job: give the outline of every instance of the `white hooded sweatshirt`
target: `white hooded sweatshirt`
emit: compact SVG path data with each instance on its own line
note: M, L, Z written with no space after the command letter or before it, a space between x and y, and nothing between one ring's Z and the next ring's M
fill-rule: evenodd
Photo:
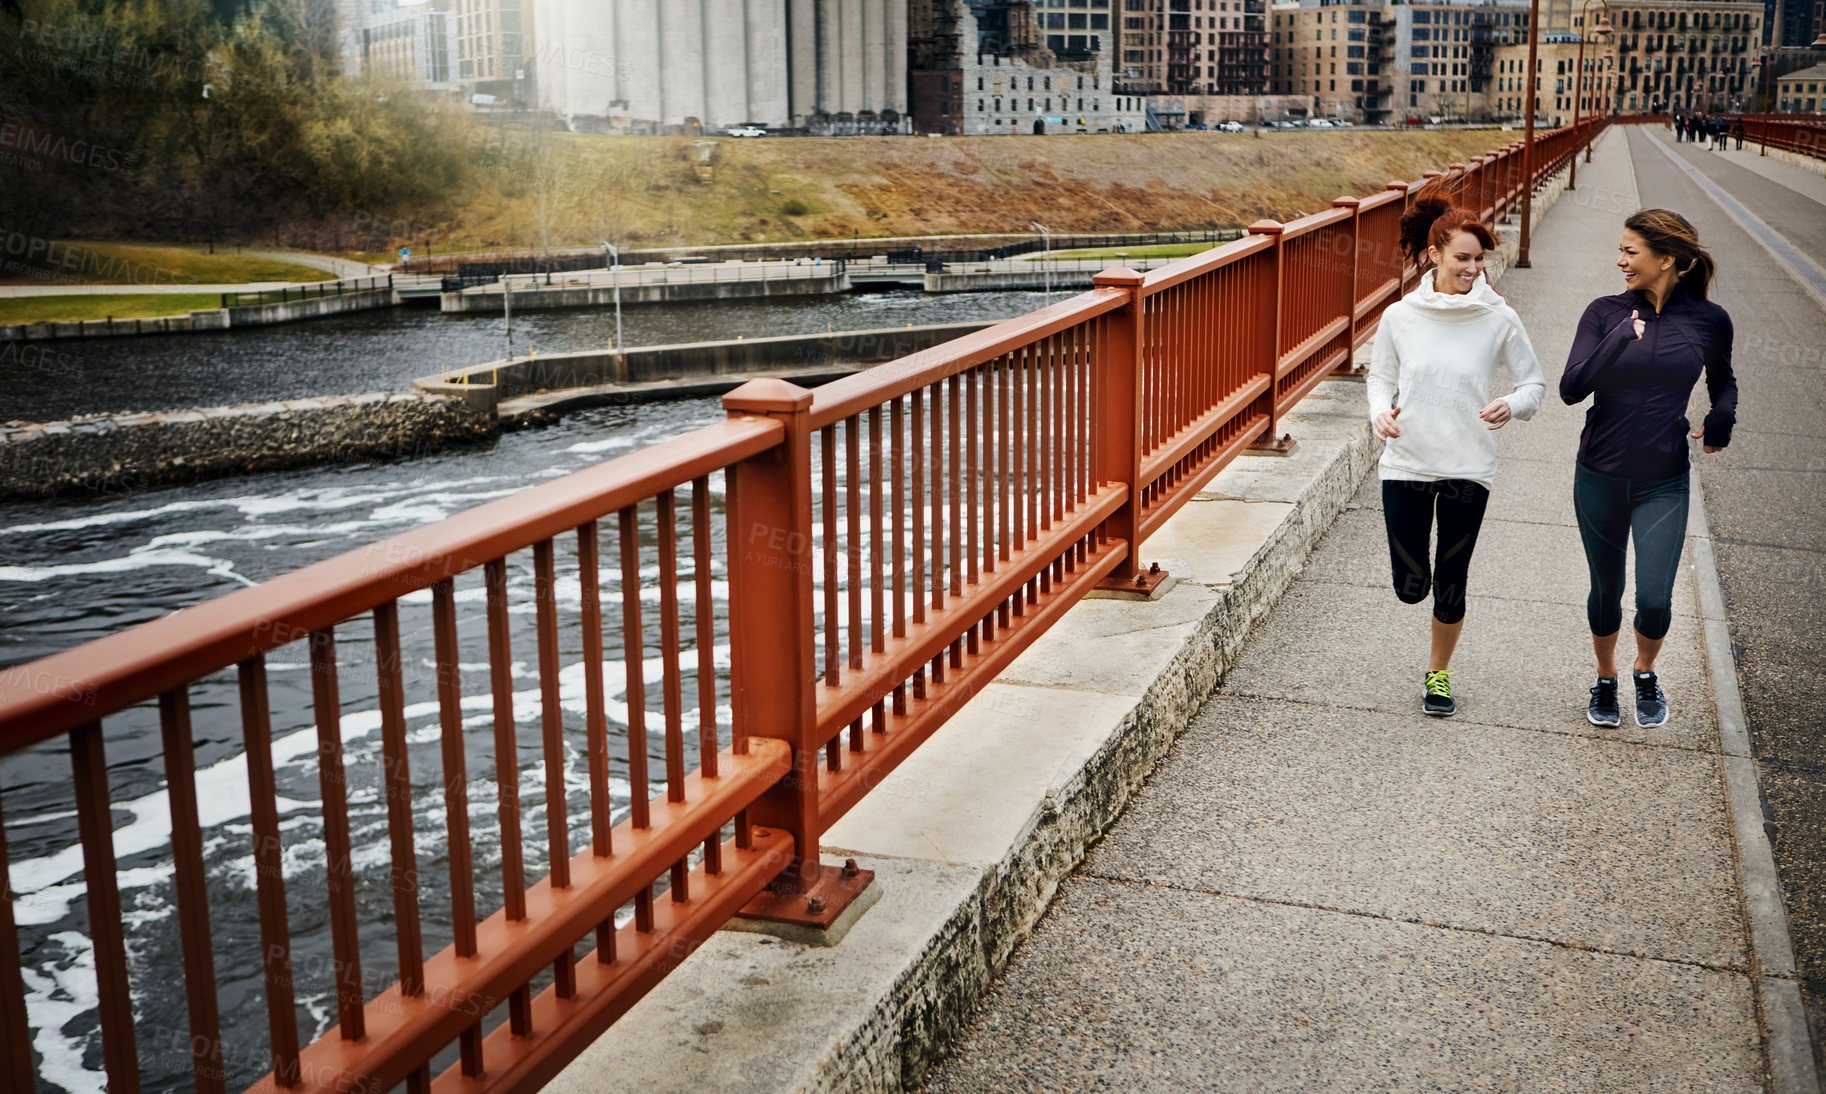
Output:
M1542 371L1519 317L1480 275L1466 294L1443 294L1434 287L1434 270L1428 270L1415 290L1386 308L1374 337L1367 386L1371 417L1400 406L1396 423L1402 435L1387 441L1380 462L1381 479L1420 480L1466 479L1490 488L1496 473L1496 433L1477 414L1493 400L1490 391L1498 364L1505 365L1517 388L1505 397L1514 419L1529 420L1539 408L1546 392Z

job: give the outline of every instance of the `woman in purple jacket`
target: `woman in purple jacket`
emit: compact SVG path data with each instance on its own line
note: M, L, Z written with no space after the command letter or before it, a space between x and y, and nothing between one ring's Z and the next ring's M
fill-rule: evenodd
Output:
M1626 220L1617 265L1625 277L1625 292L1593 301L1583 314L1559 389L1568 405L1594 397L1582 434L1574 482L1575 510L1592 582L1586 606L1599 670L1588 708L1588 721L1601 727L1620 724L1615 650L1621 625L1627 542L1633 538L1636 553L1635 716L1638 726L1659 726L1668 720L1667 700L1653 669L1671 622L1671 599L1685 533L1689 497L1688 422L1685 416L1692 391L1703 373L1712 405L1701 430L1690 434L1711 454L1728 446L1736 417L1737 390L1732 368L1733 323L1723 308L1705 299L1715 266L1687 219L1666 209L1641 210Z

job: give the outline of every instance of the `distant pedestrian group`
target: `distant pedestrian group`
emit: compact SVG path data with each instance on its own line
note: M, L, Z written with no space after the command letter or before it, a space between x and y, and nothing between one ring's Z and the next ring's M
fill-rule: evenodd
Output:
M1730 139L1735 139L1737 149L1741 150L1744 138L1744 126L1741 119L1727 119L1721 116L1698 113L1674 114L1671 123L1677 142L1702 143L1710 150L1723 150Z
M1625 284L1621 293L1592 300L1582 315L1557 392L1568 406L1592 400L1571 472L1572 499L1590 581L1586 612L1597 672L1585 706L1591 724L1616 727L1622 720L1616 650L1622 627L1626 566L1632 544L1635 557L1634 661L1631 675L1635 724L1655 727L1668 721L1670 707L1654 667L1672 624L1672 594L1684 542L1689 503L1689 397L1703 378L1711 404L1701 428L1690 435L1709 454L1728 446L1736 418L1737 388L1732 366L1733 325L1726 311L1706 298L1716 266L1689 222L1675 211L1648 208L1625 219L1616 264ZM1484 262L1498 240L1474 211L1455 205L1452 177L1434 179L1419 191L1401 221L1402 249L1423 271L1417 288L1386 308L1375 334L1367 386L1374 433L1385 442L1378 466L1395 595L1411 605L1432 597L1431 648L1422 686L1422 711L1438 717L1457 713L1451 661L1465 624L1470 563L1497 474L1496 430L1533 417L1544 401L1546 380L1520 316L1488 285ZM1506 394L1492 394L1501 368L1513 386Z

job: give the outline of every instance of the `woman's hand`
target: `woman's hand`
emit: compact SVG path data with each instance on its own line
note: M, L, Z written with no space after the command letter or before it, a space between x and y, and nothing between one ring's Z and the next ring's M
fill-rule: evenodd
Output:
M1702 445L1703 451L1708 454L1714 454L1723 450L1724 446ZM1703 428L1691 434L1692 439L1703 439L1704 432Z
M1644 320L1640 319L1638 310L1632 310L1631 319L1633 325L1634 337L1637 341L1641 339L1645 331L1646 325Z
M1373 428L1376 435L1385 440L1394 439L1400 437L1401 433L1396 420L1402 409L1397 407L1390 411L1378 413L1373 421Z
M1488 424L1490 430L1500 429L1511 420L1512 411L1506 400L1500 398L1493 401L1479 412L1479 417Z

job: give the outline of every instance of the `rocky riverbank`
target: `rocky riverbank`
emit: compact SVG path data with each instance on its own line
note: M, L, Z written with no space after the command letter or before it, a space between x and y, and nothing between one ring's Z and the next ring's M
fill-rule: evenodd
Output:
M121 492L228 475L329 464L400 459L490 438L501 428L492 415L475 411L461 401L423 393L374 393L172 411L89 416L58 423L0 423L0 500L72 494Z

